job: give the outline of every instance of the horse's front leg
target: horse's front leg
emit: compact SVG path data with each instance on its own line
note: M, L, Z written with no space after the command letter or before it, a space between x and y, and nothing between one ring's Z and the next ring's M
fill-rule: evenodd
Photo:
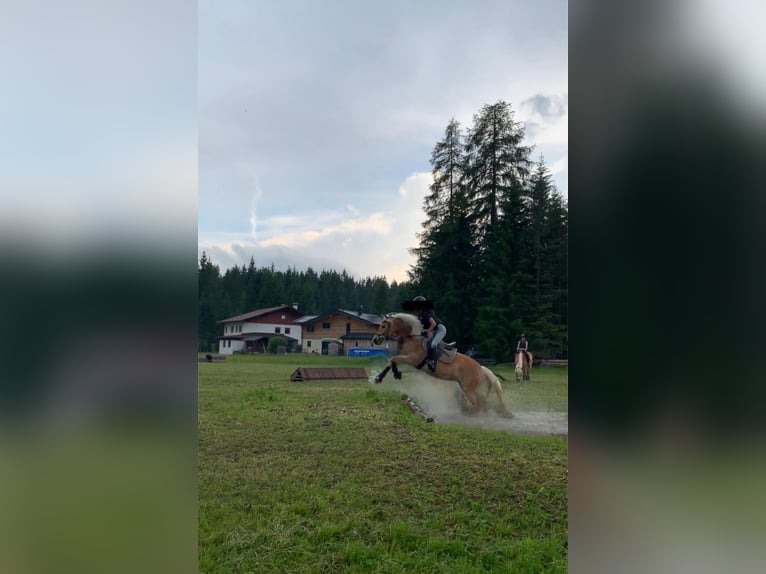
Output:
M395 365L391 360L389 363L374 379L376 383L381 383L383 379L389 371L393 368L395 378L398 371Z
M381 383L383 379L387 374L391 370L395 379L399 380L402 378L402 374L399 370L395 362L392 358L389 363L374 379L376 383Z
M416 362L417 357L410 355L398 355L391 358L390 363L393 371L394 377L398 380L402 378L402 374L399 370L397 366L397 362L408 364L414 366Z

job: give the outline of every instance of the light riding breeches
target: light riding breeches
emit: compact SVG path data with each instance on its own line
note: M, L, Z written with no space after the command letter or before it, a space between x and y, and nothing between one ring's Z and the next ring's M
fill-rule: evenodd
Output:
M446 328L444 325L438 324L433 333L430 343L430 348L434 349L437 348L438 344L443 340L446 335Z

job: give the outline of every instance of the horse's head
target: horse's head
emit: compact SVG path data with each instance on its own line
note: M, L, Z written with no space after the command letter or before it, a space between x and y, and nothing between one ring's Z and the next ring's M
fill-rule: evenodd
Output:
M518 351L516 353L515 368L516 374L520 374L523 370L524 360L524 356L522 352Z
M391 314L387 314L384 318L373 337L372 340L373 345L378 346L382 345L386 339L394 336L395 330Z

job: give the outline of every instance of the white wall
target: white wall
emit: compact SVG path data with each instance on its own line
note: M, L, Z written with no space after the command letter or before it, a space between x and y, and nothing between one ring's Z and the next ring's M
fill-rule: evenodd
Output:
M218 353L224 355L231 355L235 351L243 349L245 345L244 341L232 340L219 340L219 348ZM230 344L232 346L227 346Z
M302 326L298 325L244 322L228 323L224 325L224 335L234 334L259 333L275 333L275 329L279 326L281 335L286 335L297 340L297 345L303 345L302 332ZM223 347L224 341L219 340L219 354L231 354L235 350L242 350L245 346L244 341L231 341L231 347ZM286 328L290 329L290 333L285 333ZM321 351L321 341L319 347ZM241 330L237 329L241 326Z

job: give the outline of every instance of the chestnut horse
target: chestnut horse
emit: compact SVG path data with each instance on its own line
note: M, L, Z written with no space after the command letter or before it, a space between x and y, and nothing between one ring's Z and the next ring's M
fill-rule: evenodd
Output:
M528 352L529 359L526 358L523 352L517 351L516 354L515 367L516 381L522 380L523 381L530 381L530 371L532 359L532 354Z
M507 410L502 398L502 386L493 372L464 354L456 353L454 359L449 362L437 361L436 370L432 373L427 368L422 370L437 378L457 382L475 412L484 408L478 393L482 384L486 384L485 399L493 389L498 400L496 410L501 414L508 417L514 416ZM375 381L379 384L391 369L395 378L401 379L401 373L397 367L397 362L408 364L415 367L423 362L427 354L423 344L422 327L419 320L412 315L404 313L393 313L385 316L372 340L374 345L380 345L388 338L399 338L400 342L399 354L392 357L386 367L376 376Z

